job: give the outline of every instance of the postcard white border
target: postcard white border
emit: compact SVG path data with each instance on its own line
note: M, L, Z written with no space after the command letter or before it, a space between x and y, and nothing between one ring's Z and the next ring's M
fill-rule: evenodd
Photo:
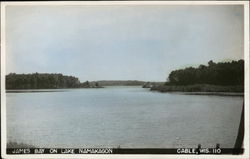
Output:
M3 158L40 158L99 158L121 158L119 159L128 158L135 158L139 159L144 158L177 158L181 159L188 158L195 158L193 159L202 158L212 158L217 159L226 158L230 159L245 158L243 159L249 158L249 97L249 59L249 1L80 1L65 1L61 2L55 1L49 2L1 2L1 140L1 150ZM6 129L6 104L5 81L5 37L5 7L11 5L53 5L57 6L62 5L244 5L244 49L245 71L245 123L244 148L245 150L243 155L172 155L168 154L164 155L131 155L123 154L124 155L117 154L106 155L101 155L87 154L89 155L75 154L66 155L58 154L46 154L36 155L38 154L30 155L6 155L6 136L7 138Z

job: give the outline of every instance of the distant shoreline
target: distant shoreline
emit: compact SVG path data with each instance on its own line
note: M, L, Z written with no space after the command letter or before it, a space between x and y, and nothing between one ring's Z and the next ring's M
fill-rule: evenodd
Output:
M244 96L244 92L240 92L239 89L244 89L239 86L221 86L205 85L177 86L170 86L160 85L156 85L150 88L146 87L142 87L150 89L148 91L164 93L169 93L187 95L207 95L226 96ZM7 88L6 93L33 93L60 92L66 92L72 89L87 89L89 88L58 88L56 89L8 89ZM120 87L120 85L116 86L113 87ZM108 87L112 87L110 86L105 86ZM93 89L94 88L90 88L89 89ZM222 89L223 87L224 91ZM106 87L101 87L104 88Z

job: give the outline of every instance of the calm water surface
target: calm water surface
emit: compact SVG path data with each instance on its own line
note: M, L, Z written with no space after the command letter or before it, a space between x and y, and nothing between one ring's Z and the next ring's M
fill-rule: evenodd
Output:
M107 147L154 148L197 147L198 143L205 147L215 147L216 143L220 143L221 147L233 147L237 134L243 101L242 97L194 95L184 95L180 94L151 92L147 89L136 87L108 87L101 89L71 89L61 92L53 92L7 93L7 138L8 142L13 142L30 144L39 147L70 147L74 148L87 147Z

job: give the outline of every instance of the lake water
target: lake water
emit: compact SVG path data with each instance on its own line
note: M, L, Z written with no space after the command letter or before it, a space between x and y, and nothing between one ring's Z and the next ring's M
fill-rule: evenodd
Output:
M70 89L60 92L53 92L7 93L7 141L28 144L38 147L76 148L87 147L93 147L97 148L106 147L115 148L119 146L123 148L166 148L189 147L197 147L198 143L205 147L215 147L217 142L223 147L228 148L233 147L236 139L243 102L243 97L218 96L196 95L186 95L175 93L164 93L152 92L147 89L138 87L107 87L98 89Z

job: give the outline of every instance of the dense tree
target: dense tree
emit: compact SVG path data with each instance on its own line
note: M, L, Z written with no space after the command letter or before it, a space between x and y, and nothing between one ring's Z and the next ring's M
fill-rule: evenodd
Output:
M225 85L243 85L244 83L244 61L242 60L238 60L240 61L224 62L215 63L212 61L208 61L208 66L202 65L201 65L197 68L190 67L173 71L169 74L168 81L170 81L165 84L185 85L196 84L204 84Z
M48 73L40 74L36 73L30 74L19 74L11 73L6 76L6 89L40 89L59 88L75 88L79 87L80 83L80 82L78 79L78 78L71 76L65 76L61 74L46 74Z

